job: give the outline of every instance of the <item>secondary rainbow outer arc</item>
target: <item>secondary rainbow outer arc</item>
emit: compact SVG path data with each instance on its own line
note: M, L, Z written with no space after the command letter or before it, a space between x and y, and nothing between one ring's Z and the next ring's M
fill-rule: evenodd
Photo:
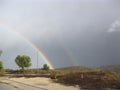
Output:
M64 47L62 43L54 38L54 39L61 48L66 54L69 58L73 64L74 66L78 66L78 64L75 58L73 58L72 53L73 52L69 51L65 46Z
M54 69L54 66L53 65L50 61L43 53L39 48L38 50L38 47L29 40L24 36L15 30L10 28L6 28L5 26L3 27L3 24L2 27L10 31L12 31L14 33L26 42L33 48L35 49L45 62L45 63L49 65L50 69Z

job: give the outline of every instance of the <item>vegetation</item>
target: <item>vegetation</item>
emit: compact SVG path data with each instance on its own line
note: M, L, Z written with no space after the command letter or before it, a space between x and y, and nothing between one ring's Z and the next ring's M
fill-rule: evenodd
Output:
M0 63L0 72L3 68L3 64L1 60Z
M68 85L77 85L81 88L86 89L90 89L94 90L95 88L95 90L99 88L101 90L109 90L104 88L115 89L120 89L120 71L118 72L108 71L99 69L95 69L89 68L78 66L77 67L73 66L75 67L70 67L58 69L55 71L54 75L51 75L57 78L57 81L56 82Z
M66 71L79 72L83 72L94 71L98 71L100 69L87 68L89 67L81 66L70 66L72 67L67 67L56 69L59 70Z
M3 63L4 62L0 61L0 75L4 75L4 70Z
M120 74L118 73L111 73L111 74L106 72L102 72L98 71L100 72L85 72L83 73L79 72L75 72L71 73L71 72L67 74L57 77L57 82L68 85L77 85L81 88L86 89L90 89L95 90L93 89L98 90L96 89L104 90L105 88L116 89L120 89Z
M50 69L48 65L46 64L44 64L42 69L45 70L49 70Z
M23 56L18 55L15 60L16 63L19 67L20 68L23 70L25 69L23 68L27 68L31 66L31 58L30 57L26 55L21 55Z
M2 53L2 50L0 50L0 57Z
M25 70L24 69L25 73L23 76L22 72L20 72L16 70L10 70L6 71L8 72L12 74L13 74L17 73L15 77L24 77L22 76L27 77L49 77L55 81L55 82L67 85L71 85L76 86L76 85L83 89L98 90L96 89L105 90L112 90L110 89L115 90L113 89L118 90L120 89L120 71L118 72L109 71L97 69L84 67L79 66L73 67L68 67L59 69L51 70L43 70L43 68L41 69L29 69ZM44 64L43 67L46 67Z
M0 61L0 76L3 75L4 75L4 70L3 63L4 62ZM2 50L0 50L0 57L2 53Z
M119 64L117 65L107 65L99 67L99 69L101 69L107 71L120 72L120 65Z

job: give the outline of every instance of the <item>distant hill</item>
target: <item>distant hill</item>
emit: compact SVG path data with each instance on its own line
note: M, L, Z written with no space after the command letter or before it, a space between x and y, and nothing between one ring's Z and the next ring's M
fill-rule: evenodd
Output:
M92 71L96 71L105 70L109 71L120 72L120 65L103 65L105 66L101 66L97 68L91 68L84 66L73 66L61 68L55 69L58 70L71 71L78 71L83 72Z
M120 72L120 65L105 65L100 67L99 68L99 69L111 71L118 72Z
M90 71L94 71L98 69L95 69L83 66L69 66L71 67L67 67L56 69L58 70L71 71L78 71L83 72Z

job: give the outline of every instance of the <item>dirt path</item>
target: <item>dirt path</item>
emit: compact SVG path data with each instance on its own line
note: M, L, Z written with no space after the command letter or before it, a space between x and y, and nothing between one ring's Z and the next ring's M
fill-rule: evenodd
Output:
M9 84L20 89L21 90L80 90L79 87L69 86L62 85L58 83L54 83L50 78L39 77L33 78L27 78L21 77L23 78L4 78L0 79L1 82Z

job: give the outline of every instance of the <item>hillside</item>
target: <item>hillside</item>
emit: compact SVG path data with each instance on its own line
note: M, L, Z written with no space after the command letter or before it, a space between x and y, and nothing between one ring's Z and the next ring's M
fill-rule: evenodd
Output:
M111 71L118 72L120 72L120 65L105 65L100 67L99 68L99 69Z
M73 66L61 68L56 69L58 70L69 71L78 71L82 72L86 71L84 72L89 71L95 71L104 70L116 72L120 72L120 65L103 65L105 66L101 66L97 68L91 68L84 66Z
M82 89L93 90L97 90L99 88L101 90L106 90L110 89L108 90L120 89L120 73L117 71L120 71L120 65L105 65L107 66L102 66L98 68L90 68L83 66L76 66L68 67L57 69L59 71L64 72L62 73L58 72L56 76L57 80L57 82L68 85L79 85ZM116 71L117 72L112 72L112 71ZM68 73L65 72L69 71L68 72Z
M70 71L77 71L82 72L95 71L99 69L95 69L83 66L72 66L70 67L66 67L57 69L57 70Z

